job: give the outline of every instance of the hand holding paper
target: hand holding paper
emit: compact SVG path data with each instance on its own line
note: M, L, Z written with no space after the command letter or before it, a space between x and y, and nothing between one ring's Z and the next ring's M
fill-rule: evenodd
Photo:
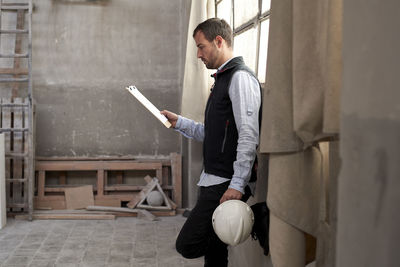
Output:
M158 119L163 123L165 127L170 128L171 126L171 124L165 116L161 114L159 110L143 95L139 92L139 91L135 86L131 85L131 86L125 88L134 96L135 96L138 101L142 104Z

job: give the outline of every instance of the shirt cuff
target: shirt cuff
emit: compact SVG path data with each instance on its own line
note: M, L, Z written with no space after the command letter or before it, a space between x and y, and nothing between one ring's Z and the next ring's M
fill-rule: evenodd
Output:
M183 122L182 116L178 115L178 119L175 126L175 129L179 130L182 126L182 120Z
M242 193L242 194L246 193L244 191L246 185L243 179L239 178L237 178L233 177L229 186L229 188L235 189L236 190Z

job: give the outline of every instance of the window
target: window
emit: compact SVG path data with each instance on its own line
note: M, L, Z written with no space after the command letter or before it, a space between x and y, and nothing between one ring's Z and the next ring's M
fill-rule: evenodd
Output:
M243 56L247 66L254 70L256 69L256 65L257 39L257 35L258 33L257 28L250 28L244 32L235 36L234 37L234 54Z
M216 7L219 12L218 16L220 19L224 19L232 28L232 1L230 0L222 0L216 4Z
M242 55L246 63L256 74L260 82L261 83L265 83L269 27L269 20L271 0L217 0L215 5L217 17L225 20L232 26L234 35L234 51L235 55Z
M234 24L235 28L236 28L256 17L259 11L258 2L260 1L256 0L235 0L234 2L233 0L234 11L233 9L234 17Z

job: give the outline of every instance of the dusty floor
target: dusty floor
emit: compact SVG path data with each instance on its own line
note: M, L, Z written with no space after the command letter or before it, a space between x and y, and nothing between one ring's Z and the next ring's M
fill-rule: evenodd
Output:
M151 222L133 217L119 217L115 220L35 220L31 222L27 221L8 219L7 226L0 231L0 266L67 266L93 266L97 267L106 266L115 266L122 267L126 266L167 267L198 267L203 266L203 259L189 260L183 258L174 250L174 244L177 234L186 219L182 215L170 217L159 217L160 221Z

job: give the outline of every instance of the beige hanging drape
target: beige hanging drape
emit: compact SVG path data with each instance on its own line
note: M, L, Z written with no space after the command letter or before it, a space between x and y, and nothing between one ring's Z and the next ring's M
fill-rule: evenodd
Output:
M203 122L204 110L208 97L210 88L213 82L211 76L210 78L211 71L207 70L202 61L197 58L197 48L194 40L192 36L193 31L198 24L211 17L214 17L214 0L192 0L188 31L184 77L181 107L181 114L193 120Z
M283 0L276 1L272 0L267 69L266 88L263 101L263 121L261 131L260 152L267 153L299 151L326 136L339 133L339 105L341 81L341 0L311 0L305 1Z
M266 81L266 87L264 91L262 121L260 141L260 153L270 153L270 166L267 201L271 212L282 220L305 232L317 236L320 230L319 223L325 219L325 181L322 177L323 159L326 155L318 147L318 142L329 138L336 137L339 131L339 105L342 70L341 46L342 0L308 0L304 1L288 0L272 0L271 11Z
M186 117L199 122L204 122L204 111L212 83L211 73L197 57L197 49L192 36L193 31L198 24L210 17L214 17L215 6L214 5L214 0L192 0L190 14L188 29L184 75L180 114ZM194 207L197 200L197 184L202 168L202 147L200 143L190 139L183 141L182 153L187 160L187 178L184 185L187 190L187 205L189 208Z

